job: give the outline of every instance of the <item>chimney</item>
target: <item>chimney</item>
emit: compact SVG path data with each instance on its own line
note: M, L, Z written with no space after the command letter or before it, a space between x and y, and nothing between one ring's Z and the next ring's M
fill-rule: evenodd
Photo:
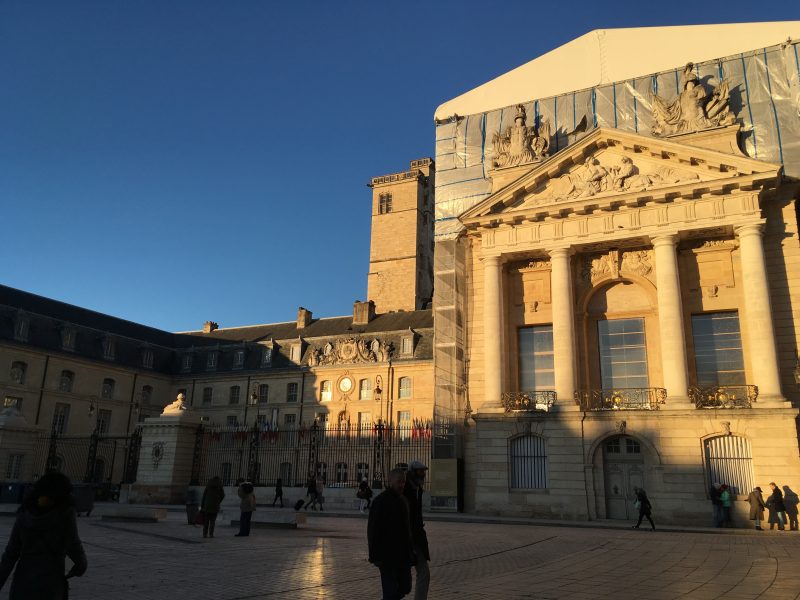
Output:
M297 317L297 328L302 329L308 326L312 321L312 312L304 307L299 307Z
M203 333L209 333L214 331L218 329L219 327L218 323L211 321L206 321L203 326Z
M353 321L353 325L367 325L375 316L375 305L374 301L370 300L363 302L357 300L354 302Z

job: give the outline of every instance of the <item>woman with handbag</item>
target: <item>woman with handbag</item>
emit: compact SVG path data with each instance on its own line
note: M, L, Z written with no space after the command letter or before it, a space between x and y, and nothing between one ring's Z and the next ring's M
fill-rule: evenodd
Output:
M652 531L655 531L655 526L651 516L652 507L644 489L638 487L634 487L634 492L636 495L636 499L634 505L638 508L639 516L637 524L632 527L638 530L644 517L650 522Z
M225 496L224 491L220 477L214 476L208 483L203 494L201 504L201 510L203 526L203 537L214 537L215 524L220 508L221 503Z

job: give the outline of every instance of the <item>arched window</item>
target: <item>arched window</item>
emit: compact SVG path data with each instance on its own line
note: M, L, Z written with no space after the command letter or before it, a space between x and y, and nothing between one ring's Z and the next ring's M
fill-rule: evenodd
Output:
M107 378L103 380L101 395L102 399L109 399L109 400L114 398L115 382L112 378Z
M289 402L296 402L298 398L297 399L298 391L298 384L293 382L287 384L286 401Z
M321 381L320 388L320 401L330 401L332 398L331 383L329 380Z
M511 439L509 444L510 456L510 489L543 489L547 487L547 461L545 441L542 437L534 435L524 435Z
M412 381L410 377L401 377L399 380L399 398L401 399L412 398Z
M367 400L371 399L372 391L371 380L367 379L361 379L359 382L359 400Z
M704 450L708 480L708 487L715 483L727 484L734 495L746 495L754 488L754 482L750 441L742 436L730 435L723 435L704 440Z
M67 370L62 370L59 381L59 391L66 392L72 392L75 376L74 372Z
M21 385L25 383L25 379L27 368L27 363L20 361L13 361L10 372L10 378L12 382Z

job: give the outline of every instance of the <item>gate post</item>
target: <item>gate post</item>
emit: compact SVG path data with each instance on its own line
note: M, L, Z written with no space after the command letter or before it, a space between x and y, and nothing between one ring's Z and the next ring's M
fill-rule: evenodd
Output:
M84 483L90 483L94 479L94 475L99 435L96 428L90 436L87 458L86 469L84 477Z
M375 436L373 442L373 475L372 488L382 489L384 487L385 475L385 436L385 426L382 420L379 419L375 429Z
M306 482L316 475L316 465L318 456L319 428L316 418L310 430L308 465Z
M247 472L246 470L248 480L254 485L257 485L258 475L260 470L260 466L258 462L258 457L259 439L260 433L258 423L256 422L253 427L250 438L249 446Z

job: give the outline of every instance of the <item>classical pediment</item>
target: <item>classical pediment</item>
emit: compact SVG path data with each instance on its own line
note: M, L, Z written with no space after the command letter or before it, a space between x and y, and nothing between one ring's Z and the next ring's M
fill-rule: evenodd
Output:
M461 216L462 221L470 223L482 222L500 214L525 218L530 214L554 214L585 213L615 205L637 206L642 203L680 197L695 197L710 193L728 193L737 189L751 189L776 181L780 171L780 166L755 160L742 155L735 155L695 146L687 136L669 139L647 137L613 129L599 128L580 141L539 164ZM728 135L735 134L735 129L726 131Z

